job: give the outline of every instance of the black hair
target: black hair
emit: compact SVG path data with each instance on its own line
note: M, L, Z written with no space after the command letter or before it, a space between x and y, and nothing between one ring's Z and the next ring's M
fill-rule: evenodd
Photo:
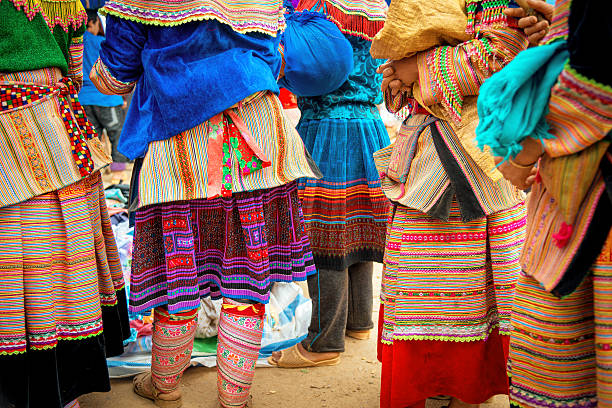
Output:
M91 23L89 22L95 23L98 21L98 17L97 10L95 9L88 9L86 10L87 16L87 24Z

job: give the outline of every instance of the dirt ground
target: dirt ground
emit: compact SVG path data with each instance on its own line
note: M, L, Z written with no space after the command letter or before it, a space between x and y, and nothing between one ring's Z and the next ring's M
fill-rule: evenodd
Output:
M381 365L376 359L376 339L373 335L369 340L360 341L346 338L346 351L342 356L341 362L338 366L300 369L257 368L252 392L256 408L326 408L378 408ZM183 378L182 385L184 408L216 408L216 369L193 367L187 370ZM131 379L112 380L112 392L90 394L79 399L82 408L155 408L152 403L137 396L131 390ZM497 396L489 403L483 404L483 408L508 408L507 397ZM375 288L380 287L381 271L379 266L375 271ZM436 408L447 404L437 401L429 401L426 408ZM377 321L378 311L377 295L375 299L373 318Z

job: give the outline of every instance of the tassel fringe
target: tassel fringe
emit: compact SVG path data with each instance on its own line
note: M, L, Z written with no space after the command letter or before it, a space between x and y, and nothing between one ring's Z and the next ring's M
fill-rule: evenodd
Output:
M573 231L573 226L564 222L563 222L558 232L552 235L553 238L557 247L561 248L565 247L568 243L572 235Z
M87 22L87 15L80 1L78 0L7 0L12 2L16 9L24 12L30 21L38 14L40 13L51 30L57 25L61 26L63 30L67 32L71 28L76 30Z
M323 11L334 24L336 24L343 33L359 37L367 40L372 41L374 37L383 26L385 21L386 10L383 7L379 12L373 13L369 10L360 11L350 14L340 8L334 2L327 0L302 0L299 5L299 10Z

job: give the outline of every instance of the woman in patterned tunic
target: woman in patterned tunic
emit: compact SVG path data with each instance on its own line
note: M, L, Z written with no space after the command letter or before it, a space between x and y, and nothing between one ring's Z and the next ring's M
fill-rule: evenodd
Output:
M114 0L106 1L106 41L90 76L102 92L123 94L135 91L119 143L119 150L130 159L142 159L142 167L132 176L138 192L130 292L130 308L134 313L155 309L151 371L134 378L134 391L164 408L181 407L180 377L190 361L196 324L194 319L202 297L224 298L220 319L217 354L219 402L223 408L251 406L250 389L261 342L264 311L273 282L303 280L315 272L297 193L297 178L318 176L318 169L312 164L297 133L283 113L277 84L282 62L279 46L279 33L285 25L281 0L250 0L238 2L219 0L166 1Z
M517 27L517 20L505 17L503 10L511 1L449 1L393 0L386 25L373 42L372 55L394 60L380 67L388 107L394 111L409 104L412 113L404 122L393 146L376 153L376 164L382 175L382 190L394 204L388 227L381 296L379 359L382 363L381 408L424 407L427 398L442 395L452 396L451 408L482 403L494 395L509 393L506 369L510 329L510 315L515 284L520 270L518 259L525 232L524 194L497 173L492 155L478 150L474 144L474 130L478 121L476 101L480 85L493 72L497 71L527 46L527 36ZM441 14L445 17L436 21L434 17Z
M0 406L10 408L51 408L78 407L77 398L85 393L110 391L106 357L123 353L123 340L130 337L122 270L106 206L99 170L111 161L104 151L77 98L77 91L81 84L82 40L87 17L79 0L0 1Z
M612 7L608 1L557 0L550 32L540 46L525 53L522 62L518 59L491 79L490 91L483 87L483 100L479 102L479 111L486 113L480 118L485 125L477 130L479 142L490 145L500 159L515 151L498 169L516 185L526 184L537 162L538 172L527 203L528 218L526 243L521 258L522 273L518 282L512 320L513 329L510 344L510 399L513 407L612 407L612 332L610 324L612 312L612 159L610 147L612 126L612 78L609 67L601 61L598 44L608 44L612 39L611 23ZM489 103L499 96L498 85L506 78L522 77L527 82L520 90L536 89L544 98L509 97L504 100L515 102L507 108L504 124L509 123L507 138L492 125L503 117L496 104ZM532 116L545 132L524 128ZM529 62L544 60L541 68L530 72Z

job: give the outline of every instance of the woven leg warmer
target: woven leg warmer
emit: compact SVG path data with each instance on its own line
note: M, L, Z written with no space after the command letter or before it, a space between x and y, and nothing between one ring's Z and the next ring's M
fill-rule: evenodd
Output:
M223 408L243 408L248 401L256 363L261 345L265 306L260 304L244 304L225 298L222 307L218 335L217 358L218 375L217 380L219 399Z
M153 385L161 392L168 393L178 389L182 374L189 364L193 347L194 337L197 324L196 319L198 309L178 314L170 315L165 307L155 308L152 344L152 353L151 368Z

